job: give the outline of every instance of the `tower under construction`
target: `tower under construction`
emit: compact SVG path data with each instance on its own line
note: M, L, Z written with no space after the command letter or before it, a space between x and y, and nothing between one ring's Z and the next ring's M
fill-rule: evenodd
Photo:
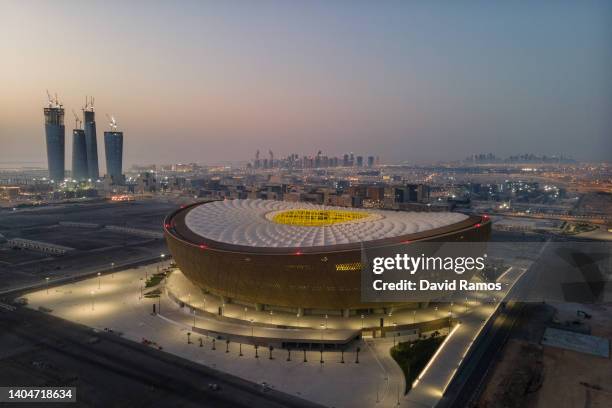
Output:
M104 137L105 151L107 175L111 180L111 184L123 184L122 166L123 146L123 132L117 130L117 125L115 120L113 117L109 117L111 131L104 131Z
M99 172L98 159L97 146L96 127L94 107L94 97L90 98L86 98L86 103L83 109L84 133L85 133L86 151L88 174L88 178L95 182L99 177Z
M85 131L81 127L82 122L73 110L76 122L75 127L73 130L72 149L72 179L80 181L88 179L87 155Z
M49 178L58 183L64 181L65 165L65 137L64 114L64 109L62 105L58 100L57 95L53 98L47 92L48 98L48 105L44 108L45 126L45 131Z

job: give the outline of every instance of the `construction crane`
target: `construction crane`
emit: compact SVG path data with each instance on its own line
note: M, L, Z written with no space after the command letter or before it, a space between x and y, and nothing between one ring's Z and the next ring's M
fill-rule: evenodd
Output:
M89 110L93 111L94 109L94 97L90 97L86 96L85 103L83 110Z
M111 129L113 132L117 130L117 124L116 120L113 116L109 116L107 113L106 116L109 121L109 125Z
M48 103L50 108L61 108L62 106L56 92L53 97L47 89L46 91L48 99Z
M74 110L73 108L72 111L72 112L74 116L75 120L75 129L81 129L82 121Z

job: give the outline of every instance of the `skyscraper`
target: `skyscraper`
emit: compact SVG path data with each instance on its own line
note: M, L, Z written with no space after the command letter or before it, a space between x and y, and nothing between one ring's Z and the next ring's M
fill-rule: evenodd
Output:
M88 99L86 97L86 104L83 110L84 124L84 128L86 147L87 164L88 172L88 177L93 181L97 180L99 176L96 128L94 106L94 98Z
M53 98L49 95L48 107L44 108L45 124L45 130L47 153L49 176L50 179L56 182L60 182L64 180L65 166L65 137L64 114L64 110L57 97Z
M104 137L105 151L107 175L110 177L112 184L123 184L122 167L123 145L123 132L117 131L117 126L113 117L110 124L112 131L104 131Z
M80 181L88 178L87 156L86 145L86 139L84 130L76 127L73 131L72 156L72 178Z
M82 121L73 109L73 113L75 120L75 128L73 129L72 148L72 179L80 181L88 179L87 163L86 148L85 135L84 131L81 127Z

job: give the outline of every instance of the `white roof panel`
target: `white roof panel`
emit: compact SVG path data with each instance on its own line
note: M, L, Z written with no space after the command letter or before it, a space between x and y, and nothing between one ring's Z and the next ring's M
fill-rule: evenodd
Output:
M264 200L243 199L211 202L194 207L186 214L185 221L187 227L195 233L207 239L228 244L257 247L313 247L362 242L408 235L446 226L463 221L469 217L461 213L443 212L407 212L335 207L298 202L287 202ZM368 217L322 226L305 226L280 224L270 220L276 212L297 209L354 211L367 213Z

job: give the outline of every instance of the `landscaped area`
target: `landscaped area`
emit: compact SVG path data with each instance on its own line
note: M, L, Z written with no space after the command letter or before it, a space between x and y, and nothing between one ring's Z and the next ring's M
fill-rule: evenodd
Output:
M446 336L441 336L436 333L430 337L409 342L402 342L391 349L391 355L399 365L404 373L406 381L406 393L412 388L412 384L427 364L443 341Z
M163 271L159 273L153 274L152 276L148 278L145 284L145 287L148 288L154 287L158 285L165 277L166 275Z
M562 233L568 235L574 235L586 232L594 231L599 228L595 225L584 223L574 223L566 222L563 226Z

